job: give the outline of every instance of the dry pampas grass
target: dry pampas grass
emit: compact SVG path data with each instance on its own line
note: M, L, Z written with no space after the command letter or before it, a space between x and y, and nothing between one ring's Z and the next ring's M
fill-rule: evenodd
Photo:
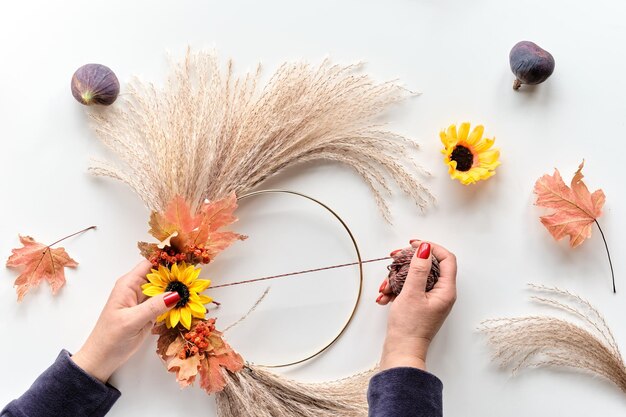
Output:
M615 339L601 314L587 301L567 291L536 285L529 285L532 289L550 294L547 296L533 296L532 299L564 311L577 320L579 324L555 317L543 316L534 316L511 318L492 319L482 322L480 330L487 335L489 343L494 349L494 359L503 366L512 366L514 372L524 367L568 367L586 371L609 380L626 393L626 369Z
M242 416L257 417L366 417L368 413L366 394L369 381L377 370L375 369L340 380L326 383L301 383L276 375L262 368L251 365L247 365L241 372L233 373L223 370L227 383L225 389L216 394L218 413L219 417L238 417Z
M183 61L173 65L173 71L162 88L136 79L128 83L125 94L112 107L91 112L98 137L122 160L117 163L95 161L89 169L93 174L115 178L128 184L151 210L161 211L176 194L197 205L205 199L219 199L234 191L238 196L257 186L267 178L296 163L317 160L331 160L352 167L369 186L385 218L391 219L385 196L391 194L390 179L422 209L434 199L417 177L427 173L414 162L411 151L418 147L413 141L384 129L379 118L391 105L406 98L410 93L393 82L375 83L368 76L357 73L358 65L331 65L327 60L317 67L302 63L283 64L264 86L260 88L260 67L254 72L236 76L229 60L224 69L215 54L210 52L188 52Z

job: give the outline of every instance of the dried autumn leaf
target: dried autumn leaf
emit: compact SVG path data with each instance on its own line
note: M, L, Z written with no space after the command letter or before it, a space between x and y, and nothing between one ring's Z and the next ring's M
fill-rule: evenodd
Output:
M200 386L209 394L221 391L226 386L226 381L223 375L223 369L233 372L237 372L243 369L243 358L230 347L224 340L221 332L215 329L215 319L195 319L190 330L178 327L169 329L163 324L155 325L152 332L159 335L157 346L157 352L164 362L168 371L175 373L181 387L185 387L194 383L197 376L200 375ZM187 333L195 331L199 325L210 329L210 334L204 338L208 345L195 353L189 353L192 346L197 346L191 342L184 339Z
M234 192L225 198L211 202L204 202L194 215L190 206L183 197L177 196L170 202L164 212L152 212L149 223L150 227L149 233L162 243L158 244L142 242L138 244L141 254L147 259L153 261L159 261L161 252L165 247L166 255L171 256L167 251L168 246L175 253L183 253L187 255L186 261L193 263L208 263L236 240L245 240L245 236L232 232L222 232L218 230L238 220L233 214L237 207L237 199ZM195 254L196 249L202 253L201 257Z
M593 223L597 225L605 244L613 281L613 291L615 292L615 282L613 268L607 243L603 232L597 220L602 214L602 210L606 197L601 188L591 193L583 181L582 170L585 164L583 159L572 179L570 187L565 184L557 168L552 176L547 174L538 179L533 190L537 196L536 205L543 207L554 209L554 213L539 217L542 223L557 241L569 235L571 247L577 247L591 236Z
M168 204L165 212L161 213L157 212L152 212L149 222L150 228L149 233L160 241L167 239L176 232L180 234L188 234L198 227L200 220L197 215L192 217L190 207L182 196L178 195Z
M176 372L176 378L182 388L192 384L195 380L195 378L198 373L198 368L202 366L201 362L204 360L203 355L194 355L185 359L181 359L175 356L174 358L169 361L167 367L170 372Z
M556 210L552 214L540 217L541 221L555 239L560 240L566 236L570 236L570 246L575 247L581 244L591 236L591 229L597 218L601 216L605 198L604 192L600 189L590 193L583 181L582 169L584 165L583 160L571 181L571 187L567 186L556 169L554 175L544 175L536 182L534 190L537 195L536 205Z
M18 301L21 301L30 289L38 286L44 279L48 281L51 287L54 296L66 282L64 268L69 267L75 267L79 264L69 256L64 248L52 248L35 241L31 236L20 236L19 238L24 247L12 249L12 254L8 259L6 265L8 267L22 269L21 273L16 279L14 284L17 288Z

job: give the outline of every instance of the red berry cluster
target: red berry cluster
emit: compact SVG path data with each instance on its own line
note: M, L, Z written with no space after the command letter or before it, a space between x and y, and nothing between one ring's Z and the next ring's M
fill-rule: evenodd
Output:
M155 269L160 265L171 265L180 262L186 261L187 257L187 253L177 253L174 249L171 248L167 249L159 249L153 252L149 259Z
M211 260L210 252L205 246L204 244L187 246L183 252L179 252L171 247L167 247L164 249L156 249L148 259L152 264L155 269L160 265L168 266L185 261L194 264L208 264Z
M209 251L206 248L204 244L201 243L196 245L192 245L187 248L187 253L193 256L195 260L199 263L208 264L211 260Z
M215 329L214 320L210 320L208 321L202 321L195 326L194 329L185 334L184 337L186 341L185 345L179 353L178 357L181 359L186 359L200 352L206 351L209 346L208 339L210 335Z

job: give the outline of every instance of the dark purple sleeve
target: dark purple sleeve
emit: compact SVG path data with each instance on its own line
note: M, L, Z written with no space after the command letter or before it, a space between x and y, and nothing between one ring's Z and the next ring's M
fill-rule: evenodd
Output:
M399 367L382 371L371 378L367 395L368 400L370 417L439 417L443 416L442 407L442 394L443 386L441 381L435 376L425 371L416 368L404 367Z
M104 416L120 396L120 392L109 384L105 384L88 374L75 364L67 351L63 350L59 355L53 365L41 374L29 389L19 398L8 404L0 413L0 417L95 417Z

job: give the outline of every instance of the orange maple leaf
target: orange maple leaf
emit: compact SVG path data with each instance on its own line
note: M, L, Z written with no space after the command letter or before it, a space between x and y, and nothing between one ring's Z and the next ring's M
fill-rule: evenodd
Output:
M540 217L542 223L557 241L569 235L571 248L578 246L591 236L591 230L593 225L602 214L602 208L605 202L605 195L601 188L591 193L583 181L582 169L584 165L583 160L571 181L571 187L566 186L558 170L551 176L546 174L536 181L534 191L537 196L536 205L556 210L551 214Z
M602 209L606 198L604 193L600 188L591 194L583 180L582 170L585 164L583 159L571 181L570 188L565 184L558 170L551 176L546 174L537 180L534 190L537 196L536 205L554 209L552 214L539 217L542 223L557 241L569 235L571 247L577 247L590 237L593 223L597 225L605 245L613 283L613 292L616 292L614 272L607 242L601 227L597 220L602 214Z
M194 215L190 206L183 197L177 196L169 203L164 212L152 212L149 223L150 227L149 233L162 243L158 245L139 241L139 247L143 256L149 259L160 249L169 246L179 253L185 253L189 254L187 261L202 261L196 259L193 254L193 247L201 246L211 261L220 252L237 240L244 240L246 236L231 232L218 232L219 229L235 222L237 218L233 214L237 207L237 198L233 192L228 196L217 201L203 203Z
M8 259L6 265L8 267L23 269L21 273L16 279L14 284L17 288L18 301L21 301L30 289L38 286L44 279L48 281L52 290L54 296L66 282L64 268L69 267L75 267L79 264L69 256L64 248L53 248L37 242L31 236L23 236L19 235L20 241L24 246L21 248L16 248L12 250L12 254Z

